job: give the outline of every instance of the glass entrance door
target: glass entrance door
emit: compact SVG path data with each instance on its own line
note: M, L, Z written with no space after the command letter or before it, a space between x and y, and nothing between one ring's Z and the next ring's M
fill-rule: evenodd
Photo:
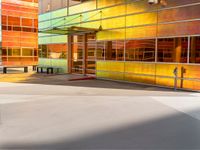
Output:
M87 34L87 43L86 58L86 74L96 74L96 35L94 34Z
M72 67L72 73L77 73L82 74L83 70L83 45L80 43L75 43L77 44L73 44L73 52Z
M72 62L71 71L72 73L81 74L91 74L95 75L96 71L96 39L95 34L86 34L82 35L73 35L72 40L71 46L72 50Z

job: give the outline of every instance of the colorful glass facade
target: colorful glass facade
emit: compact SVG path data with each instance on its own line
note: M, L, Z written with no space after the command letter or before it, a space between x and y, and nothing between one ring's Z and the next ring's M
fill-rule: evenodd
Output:
M38 0L1 0L1 53L2 66L27 66L36 65L38 62Z
M39 31L49 30L48 34L43 32L39 33L40 54L47 53L51 53L52 50L48 50L44 47L51 47L52 44L67 44L56 52L58 57L52 59L50 55L40 56L46 59L50 58L52 62L62 59L65 62L68 72L95 74L99 78L103 78L115 80L122 80L132 82L139 82L157 85L173 87L174 83L174 76L173 72L176 67L178 68L178 87L186 89L200 90L200 4L200 0L166 0L167 4L164 6L160 4L156 5L150 5L147 0L87 0L76 4L68 3L64 5L64 0L58 0L55 8L51 0L47 2L43 1L40 5L43 9L39 17ZM75 27L99 29L95 34L95 37L91 40L88 38L95 33L59 33L55 33L53 29L59 29L64 31L71 27ZM66 52L66 58L60 57ZM80 40L75 40L75 38Z

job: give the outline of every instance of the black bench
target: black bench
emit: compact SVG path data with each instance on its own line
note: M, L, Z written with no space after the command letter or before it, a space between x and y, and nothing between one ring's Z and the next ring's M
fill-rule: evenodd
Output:
M28 71L28 66L3 66L3 73L6 74L7 73L7 69L10 68L24 68L24 72L27 73Z
M33 66L32 70L35 71L36 71L37 65L33 65Z
M61 68L60 67L46 66L37 66L37 73L44 73L44 70L46 70L46 73L49 74L53 74L55 71L55 69L57 74Z

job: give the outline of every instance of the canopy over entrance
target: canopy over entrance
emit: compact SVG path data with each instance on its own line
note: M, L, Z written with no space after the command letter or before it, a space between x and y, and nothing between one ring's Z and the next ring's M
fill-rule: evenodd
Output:
M64 28L59 27L55 27L48 29L43 29L39 30L39 33L53 34L66 35L80 34L83 33L83 34L86 33L95 33L101 30L101 25L99 29L92 28L80 27L76 26L72 26L70 27L62 27Z

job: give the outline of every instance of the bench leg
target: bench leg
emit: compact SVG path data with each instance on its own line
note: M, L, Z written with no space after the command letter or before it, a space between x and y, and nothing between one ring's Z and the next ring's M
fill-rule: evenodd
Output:
M51 74L53 74L53 68L51 68Z
M49 68L47 68L47 74L49 74Z
M35 71L36 71L36 68L38 67L34 66L33 66L32 70Z
M41 68L41 73L43 73L43 68Z
M24 67L24 72L27 73L28 73L28 67Z
M39 73L39 68L37 66L37 73Z
M7 68L5 67L3 67L3 73L6 74L7 72Z

